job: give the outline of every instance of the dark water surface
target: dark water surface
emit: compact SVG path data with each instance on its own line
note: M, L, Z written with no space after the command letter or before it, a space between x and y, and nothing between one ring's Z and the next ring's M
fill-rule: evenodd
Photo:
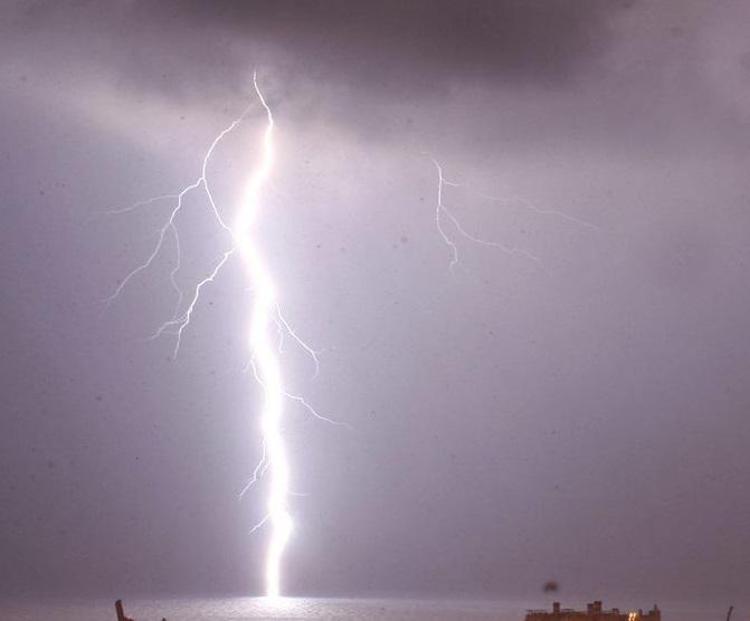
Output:
M257 598L135 599L126 601L126 614L138 621L160 621L164 616L168 621L227 620L258 620L277 621L287 619L327 620L348 619L359 621L371 620L436 621L466 620L471 621L522 621L527 608L540 606L539 602L505 601L376 599L342 599L288 598L275 602ZM101 600L49 600L42 603L19 600L0 604L0 621L106 621L115 619L113 602ZM721 621L725 619L727 606L666 603L661 605L663 621ZM748 608L737 607L734 618L739 621L747 618ZM642 602L644 607L650 607L651 603ZM614 601L610 605L622 604Z

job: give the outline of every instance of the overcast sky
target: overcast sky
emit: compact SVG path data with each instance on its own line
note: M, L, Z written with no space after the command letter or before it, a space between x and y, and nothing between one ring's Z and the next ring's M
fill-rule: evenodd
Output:
M105 212L178 189L198 178L202 155L217 133L253 102L253 69L276 115L278 155L258 228L288 321L320 352L321 374L288 342L283 353L289 388L353 430L320 423L289 402L286 428L292 450L295 530L283 569L292 594L539 595L546 579L559 580L564 596L638 595L644 605L669 597L727 600L745 593L750 574L750 383L750 290L747 283L750 179L750 10L745 3L700 1L283 2L4 2L0 23L0 278L3 294L0 310L0 593L260 593L266 531L247 533L263 513L263 486L237 499L260 454L257 387L247 374L243 332L252 298L240 266L231 264L203 296L175 361L172 339L145 340L174 310L172 241L150 271L139 274L111 306L102 303L127 273L147 257L170 207L167 200L116 217ZM231 215L249 170L257 164L264 112L258 104L216 151L208 171L221 209ZM196 194L179 220L185 260L177 279L187 289L206 274L227 244ZM471 235L522 249L540 260L469 241L445 224L460 253L457 266L435 226L437 173L426 152L462 187L446 187L444 201Z

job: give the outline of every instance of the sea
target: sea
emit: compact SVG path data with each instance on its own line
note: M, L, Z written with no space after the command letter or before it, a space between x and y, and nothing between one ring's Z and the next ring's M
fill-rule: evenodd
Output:
M265 621L300 620L331 621L340 620L367 621L523 621L527 608L541 608L539 602L507 601L384 599L346 599L284 598L274 601L261 598L231 597L223 598L139 599L124 600L126 615L135 621L236 621L244 620ZM0 602L0 621L116 621L114 601L96 600L60 600L32 601L17 600ZM728 606L716 604L693 604L672 602L660 605L663 621L726 621ZM747 619L750 607L735 609L733 618L738 621ZM605 603L605 608L618 605L615 601ZM643 609L650 608L652 603L643 602Z

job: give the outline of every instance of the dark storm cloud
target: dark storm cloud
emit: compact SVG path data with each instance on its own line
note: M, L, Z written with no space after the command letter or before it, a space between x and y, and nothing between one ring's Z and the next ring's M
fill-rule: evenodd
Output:
M143 17L155 10L165 17L199 28L215 26L232 29L241 35L271 41L276 48L294 49L298 57L313 67L331 64L347 79L365 80L399 78L427 85L438 73L448 78L460 74L519 80L561 81L603 49L607 41L606 17L626 6L624 2L581 0L534 0L454 2L449 0L401 2L349 2L342 0L315 2L274 1L209 3L193 1L166 3L138 2L134 12ZM414 72L421 68L427 75Z
M20 4L11 28L15 33L49 30L52 41L73 24L91 35L70 42L89 59L98 58L121 72L126 79L149 80L144 86L175 91L175 81L169 77L170 67L181 62L198 67L210 66L216 77L246 67L249 55L255 63L293 66L293 73L380 90L395 88L413 93L432 92L443 82L481 79L495 82L563 84L596 61L608 48L612 35L608 18L630 8L627 0L532 0L455 2L448 0L401 2L353 2L330 0L321 2L269 1L242 2L238 1L208 2L190 0L168 2L136 1L114 9L90 2L63 7L56 3ZM157 40L162 48L154 55Z

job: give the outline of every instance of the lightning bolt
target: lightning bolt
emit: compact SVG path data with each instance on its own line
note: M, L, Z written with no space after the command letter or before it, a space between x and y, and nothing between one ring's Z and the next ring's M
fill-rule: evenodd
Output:
M267 525L271 527L264 567L265 595L273 599L282 594L282 560L293 529L293 523L289 510L289 499L293 494L290 487L290 464L282 426L285 400L294 403L318 420L335 425L349 426L321 414L302 396L288 391L285 386L279 356L285 337L289 337L313 361L315 378L320 368L318 352L306 343L283 316L274 279L254 238L258 215L262 206L262 192L274 166L274 116L253 73L253 85L255 94L265 114L265 126L260 144L260 163L249 177L241 200L231 224L225 220L214 199L208 177L208 170L211 159L220 142L240 125L253 108L252 104L216 136L203 156L199 177L178 192L154 197L107 213L122 214L167 201L173 202L167 219L158 230L156 242L147 258L128 273L105 301L109 304L118 298L133 279L150 268L162 253L170 237L174 239L175 261L169 273L169 282L177 298L171 318L161 324L149 338L154 339L166 334L175 336L174 357L179 354L184 332L188 328L205 288L214 282L232 258L240 259L253 293L253 302L245 337L249 355L248 366L263 393L259 416L262 440L262 455L246 485L239 494L241 499L263 476L268 478L266 509L261 520L251 529L251 533ZM223 231L231 242L201 279L188 291L184 291L177 279L183 262L178 223L187 196L194 192L203 193L218 228ZM458 246L447 226L464 239L539 263L540 259L525 249L481 238L467 231L445 203L445 189L461 185L446 178L441 164L428 154L437 175L437 197L435 209L435 222L439 235L451 251L450 270L459 262ZM596 227L562 212L538 209L529 203L522 203L523 207L541 214L554 215L587 226ZM501 200L483 194L488 200Z
M304 397L290 393L285 389L279 355L284 336L288 336L312 359L316 377L320 366L318 353L299 336L282 314L275 283L253 235L261 205L262 190L272 172L274 161L274 116L253 73L253 85L255 94L265 113L265 126L260 145L260 163L248 179L239 207L231 224L224 219L215 202L208 179L208 169L211 158L219 143L243 121L253 107L249 105L242 114L216 136L203 156L199 178L176 193L161 195L107 213L120 214L167 200L174 201L168 217L157 233L157 240L148 257L125 276L105 302L110 303L117 299L133 279L150 268L161 254L170 235L175 239L175 262L169 274L170 284L177 297L172 318L164 322L149 338L154 339L168 333L175 337L174 356L178 356L184 331L188 328L204 288L214 282L228 262L235 256L240 258L253 294L253 301L246 338L253 375L263 391L260 418L263 451L249 481L240 493L240 498L267 473L269 479L265 515L251 530L251 534L265 525L270 525L270 536L266 552L264 574L266 596L274 599L282 593L281 576L282 559L294 526L287 504L292 493L290 489L290 467L282 426L285 399L295 402L315 418L331 424L349 426L320 414ZM203 192L218 227L226 233L232 243L218 258L205 276L186 294L180 286L177 278L182 260L178 223L187 195L196 191ZM278 342L271 336L277 333Z

